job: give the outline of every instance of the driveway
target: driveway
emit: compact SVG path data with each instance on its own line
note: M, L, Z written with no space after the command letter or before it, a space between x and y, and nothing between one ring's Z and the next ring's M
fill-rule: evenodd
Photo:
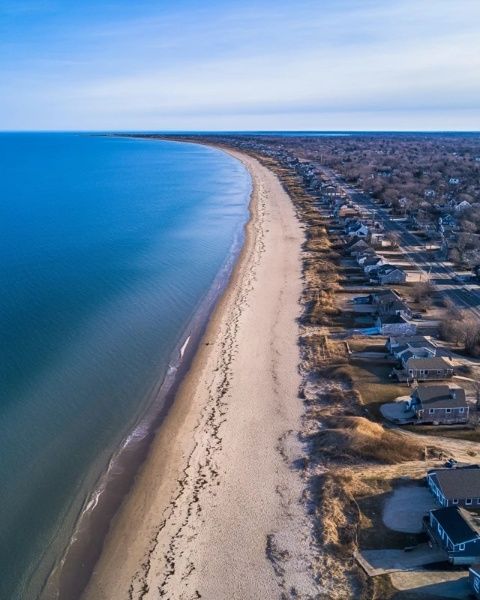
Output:
M442 562L448 560L448 555L443 551L439 549L432 549L426 544L421 544L408 552L401 549L389 549L365 550L355 553L355 556L368 575L373 576L407 570L414 570L426 565L438 562Z
M468 571L440 571L414 570L412 571L397 573L392 573L390 577L392 585L399 591L408 591L417 594L419 598L426 598L430 596L437 598L464 599L469 597L470 590L468 582Z
M384 502L382 518L385 525L390 529L401 532L410 533L420 533L422 530L422 518L430 510L438 507L432 495L426 486L416 485L404 485L396 488L390 497Z
M410 397L408 396L398 398L395 402L386 403L381 405L380 410L383 417L388 420L395 423L407 423L413 420L415 415L413 410L406 411L406 400Z

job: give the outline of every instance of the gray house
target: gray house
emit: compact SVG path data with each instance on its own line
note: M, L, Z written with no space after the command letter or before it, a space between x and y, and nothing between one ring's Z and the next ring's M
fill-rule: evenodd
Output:
M384 260L379 256L375 256L367 257L361 264L365 274L367 275L374 270L379 268L380 266L384 264Z
M408 361L412 358L418 359L421 358L434 358L437 354L437 348L432 344L427 341L423 342L412 342L403 344L393 349L392 354L395 358L401 362L403 367L405 368Z
M453 376L454 372L452 365L444 358L440 357L428 358L414 358L412 357L407 360L405 364L405 373L408 379L415 379L419 381L436 380L440 381L442 380L449 379Z
M425 347L429 347L436 348L435 344L425 336L419 335L412 336L390 336L386 344L387 350L392 353L396 352L401 346L409 345L412 346L418 344Z
M372 304L376 307L377 313L380 315L400 315L407 318L412 318L412 312L404 300L399 296L395 290L388 289L370 295Z
M408 322L403 316L395 314L395 315L378 316L375 325L381 334L386 335L413 335L416 331L416 325Z
M352 255L357 254L370 248L370 246L363 239L356 237L352 241L345 245L345 250Z
M433 543L445 550L451 563L462 565L478 563L480 559L480 519L478 515L463 508L452 506L431 510L425 524L427 532Z
M384 264L370 273L371 280L382 285L389 284L394 284L405 283L406 279L406 274L404 270L400 267L395 266L390 264Z
M433 469L428 472L427 477L427 483L432 493L443 507L455 506L457 505L480 508L480 465L470 465L466 467L448 468Z
M421 385L412 394L410 399L407 404L408 410L413 410L417 419L417 423L430 423L435 425L444 424L458 424L468 422L469 414L469 407L466 401L465 392L463 388L446 385Z

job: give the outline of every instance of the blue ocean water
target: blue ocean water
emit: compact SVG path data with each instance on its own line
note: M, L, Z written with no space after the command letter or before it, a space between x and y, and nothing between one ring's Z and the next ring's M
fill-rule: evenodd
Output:
M32 599L65 546L78 512L110 458L152 402L152 391L167 371L173 352L186 334L186 328L230 256L241 243L251 185L248 173L238 161L216 149L172 142L67 134L23 134L0 134L0 566L0 599Z

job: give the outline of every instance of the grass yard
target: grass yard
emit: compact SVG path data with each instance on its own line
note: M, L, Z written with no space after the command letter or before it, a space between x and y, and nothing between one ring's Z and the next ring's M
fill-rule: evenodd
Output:
M377 337L373 338L369 337L360 337L356 338L351 338L347 341L352 352L379 352L383 353L387 356L387 351L385 347L386 342L388 338L382 337Z
M456 439L474 442L480 442L480 428L478 427L474 429L467 428L461 429L445 427L427 426L426 425L420 426L410 425L402 428L414 433L436 437L443 437L452 439ZM477 455L472 454L472 457Z
M407 385L399 383L388 376L392 370L392 365L379 363L372 361L359 360L351 359L349 364L340 366L336 369L336 373L339 377L343 376L349 379L352 383L353 389L357 391L360 395L362 403L370 416L381 421L380 409L381 404L392 401L399 396L409 395L411 390Z

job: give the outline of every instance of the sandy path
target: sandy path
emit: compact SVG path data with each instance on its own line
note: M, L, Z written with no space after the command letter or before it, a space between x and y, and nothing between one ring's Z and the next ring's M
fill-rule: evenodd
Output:
M249 156L235 154L248 166L255 184L246 244L229 289L217 308L191 370L131 494L116 519L84 598L91 600L154 599L185 600L194 598L255 600L270 598L314 598L317 592L310 570L312 550L310 522L300 501L303 490L300 474L291 465L302 453L294 432L299 430L303 405L296 395L300 383L297 323L301 285L300 248L303 236L290 201L275 175Z

